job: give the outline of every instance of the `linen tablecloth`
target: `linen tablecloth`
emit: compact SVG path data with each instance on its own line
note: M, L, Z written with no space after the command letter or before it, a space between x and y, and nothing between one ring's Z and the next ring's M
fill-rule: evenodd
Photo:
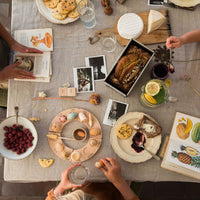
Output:
M53 35L54 49L52 53L53 76L50 83L38 83L24 82L11 80L9 84L8 105L7 116L14 115L14 106L19 106L20 114L28 118L33 117L37 117L41 119L40 123L35 123L39 138L37 146L34 152L27 158L20 160L11 160L5 159L4 170L4 180L9 181L21 182L52 181L59 180L61 172L66 168L72 164L57 157L52 151L48 143L46 136L50 124L54 117L61 111L69 108L78 107L83 108L91 112L97 117L101 124L103 133L103 139L102 144L98 152L90 159L82 163L90 169L90 173L89 180L101 181L106 179L102 172L94 167L94 163L101 158L108 157L117 157L122 167L122 173L125 179L139 181L182 181L197 182L197 180L165 170L160 168L160 162L153 159L138 164L134 164L124 161L116 156L112 148L109 140L111 127L103 124L102 123L109 98L124 102L129 104L128 112L140 111L150 115L162 126L162 134L170 133L174 117L176 111L178 111L195 116L200 117L200 98L185 82L180 79L182 74L187 72L192 76L191 82L200 92L200 61L182 62L174 62L175 68L175 73L169 76L172 82L170 89L170 95L178 98L179 102L165 104L155 109L148 109L143 107L139 101L140 87L150 79L150 73L153 61L149 65L129 96L125 98L110 88L105 86L104 81L99 81L95 83L95 92L100 94L101 98L101 105L95 106L86 102L82 102L55 100L32 101L31 97L37 97L39 91L45 91L51 97L58 97L58 88L68 81L73 85L73 67L78 67L85 66L85 57L99 55L106 55L107 71L109 72L123 48L119 43L116 49L113 53L107 53L103 51L99 42L93 45L89 45L88 37L94 35L95 31L109 28L113 26L119 16L128 12L133 12L135 13L148 11L151 9L165 9L165 7L159 6L147 6L147 0L127 0L124 4L120 5L117 1L111 0L111 4L113 8L113 13L110 17L103 13L103 8L100 0L93 0L96 10L96 15L97 23L96 27L90 30L86 29L80 20L74 22L66 25L54 24L50 22L40 14L34 0L13 0L12 9L12 31L23 29L53 28ZM181 9L169 8L169 17L173 35L179 36L188 31L200 28L200 6L194 12ZM180 61L200 58L200 43L194 43L185 45L179 49L175 49L175 59ZM38 158L52 158L56 160L50 168L42 168L38 162ZM78 94L78 98L88 99L92 93ZM147 46L152 49L156 48L158 44Z

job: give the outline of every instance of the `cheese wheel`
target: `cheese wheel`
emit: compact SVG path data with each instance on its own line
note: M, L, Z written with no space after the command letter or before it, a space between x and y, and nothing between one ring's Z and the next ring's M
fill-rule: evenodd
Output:
M131 39L131 38L135 39L139 37L142 34L144 26L143 19L142 21L141 17L134 13L127 13L120 17L119 22L118 20L117 28L120 35L122 37L126 39Z
M153 31L158 29L166 20L166 19L164 15L158 11L154 10L150 10L148 18L148 29L147 33L149 33Z

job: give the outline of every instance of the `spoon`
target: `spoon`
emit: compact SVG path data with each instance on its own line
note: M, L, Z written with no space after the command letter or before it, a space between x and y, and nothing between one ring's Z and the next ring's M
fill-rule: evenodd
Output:
M80 141L72 138L62 137L55 134L47 134L46 136L51 139L55 140L60 139L67 140L76 141ZM53 131L48 131L51 132ZM54 131L54 133L55 133L55 132Z
M160 160L160 157L159 157L147 149L144 145L142 141L141 141L138 146L144 148L144 150L145 150L152 155L152 157L156 159L156 160Z
M170 53L169 65L169 69L172 74L175 70L175 68L173 64L172 63L172 48L169 49Z
M16 121L16 125L18 128L18 116L19 110L18 106L15 106L14 109L15 109Z

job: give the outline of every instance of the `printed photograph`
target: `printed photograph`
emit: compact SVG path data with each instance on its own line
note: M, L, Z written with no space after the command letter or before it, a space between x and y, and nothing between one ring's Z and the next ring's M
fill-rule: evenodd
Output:
M79 93L88 92L94 92L94 83L93 72L93 68L91 67L79 67L77 68L73 68L74 78L74 85L77 89L78 94Z
M161 5L163 5L160 3L164 1L162 0L148 0L148 5L158 5L156 6Z
M128 104L126 103L120 102L115 100L109 99L105 114L103 122L103 124L110 125L108 126L113 126L118 119L123 115L127 113L128 108Z
M94 67L93 68L93 72L95 82L96 81L104 80L106 78L107 74L106 64L105 57L104 55L100 55L98 56L86 57L85 60L86 66Z

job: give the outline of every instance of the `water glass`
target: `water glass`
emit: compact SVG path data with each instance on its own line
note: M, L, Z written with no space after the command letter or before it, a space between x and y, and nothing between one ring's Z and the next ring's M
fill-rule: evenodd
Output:
M116 44L116 37L114 33L112 32L105 32L101 33L101 36L100 41L102 46L104 50L105 51L109 52L113 52L115 50Z
M77 10L79 14L79 16L81 20L84 24L86 28L90 29L94 27L95 27L96 23L95 12L94 8L94 4L89 0L81 0L78 4L77 6Z
M83 184L87 179L89 175L89 169L82 165L78 166L80 165L73 167L69 172L69 179L71 183L78 185Z

